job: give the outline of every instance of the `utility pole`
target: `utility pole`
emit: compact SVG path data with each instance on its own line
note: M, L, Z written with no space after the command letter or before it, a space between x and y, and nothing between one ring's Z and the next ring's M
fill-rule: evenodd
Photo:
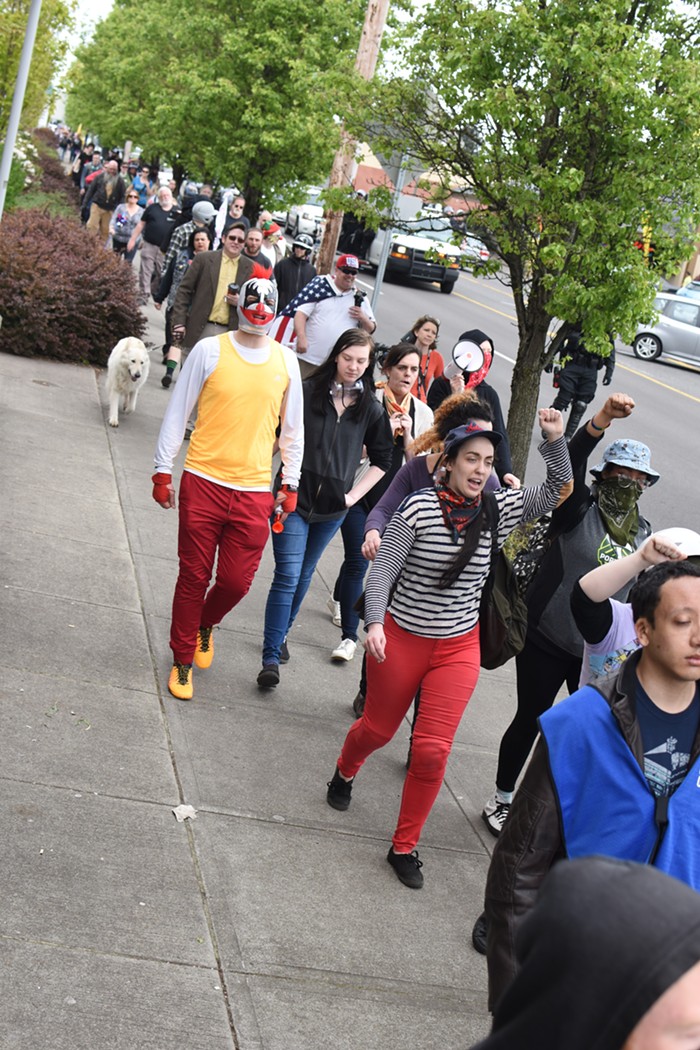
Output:
M17 74L14 93L0 166L0 221L2 218L14 147L21 116L40 14L42 0L31 0L26 31Z
M389 0L369 0L354 67L356 72L368 81L373 77L375 70L389 6ZM351 184L355 159L355 140L342 128L341 133L341 143L334 160L329 180L329 188L339 188ZM316 264L319 273L330 273L332 269L344 212L330 210L327 214L324 232Z

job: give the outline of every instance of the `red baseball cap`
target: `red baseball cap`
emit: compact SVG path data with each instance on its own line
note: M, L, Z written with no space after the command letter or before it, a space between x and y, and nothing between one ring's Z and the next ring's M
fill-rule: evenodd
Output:
M359 271L359 260L357 256L350 254L345 254L340 256L336 262L336 269L350 268Z

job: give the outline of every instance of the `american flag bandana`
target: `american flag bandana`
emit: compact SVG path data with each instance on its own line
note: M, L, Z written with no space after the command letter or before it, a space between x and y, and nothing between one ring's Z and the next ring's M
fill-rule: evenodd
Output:
M293 322L294 315L299 306L310 303L318 303L341 294L328 275L321 275L315 277L304 286L277 317L269 332L270 336L278 342L288 347L293 347L296 339Z

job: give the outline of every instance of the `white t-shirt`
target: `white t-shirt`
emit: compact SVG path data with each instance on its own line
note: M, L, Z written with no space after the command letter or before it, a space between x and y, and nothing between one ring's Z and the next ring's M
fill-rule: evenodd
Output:
M596 644L585 643L579 687L594 683L599 678L618 670L622 663L640 647L636 634L631 604L609 599L612 616L610 629L604 638Z
M307 317L306 328L308 347L307 352L299 357L310 365L320 365L324 363L339 336L348 329L357 327L357 323L349 314L349 310L354 304L355 289L352 289L316 303L306 303L299 306L297 312L302 313ZM369 301L366 297L362 303L362 311L371 321L376 323Z

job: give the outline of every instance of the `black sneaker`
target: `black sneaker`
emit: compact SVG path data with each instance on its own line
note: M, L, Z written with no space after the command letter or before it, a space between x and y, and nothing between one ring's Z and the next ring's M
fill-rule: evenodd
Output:
M257 677L257 685L261 688L275 688L280 682L279 668L278 664L272 663L263 666Z
M329 783L328 781L327 801L330 806L337 810L344 811L348 809L350 804L351 799L352 787L354 779L347 781L342 778L337 767L332 779Z
M286 637L281 645L280 650L279 663L284 664L288 663L290 659L290 655L289 650L287 644Z
M492 798L487 801L482 812L482 818L488 829L494 837L499 837L509 813L511 803L501 802L495 794Z
M416 850L407 854L399 854L395 853L392 846L387 855L387 860L394 869L398 878L402 883L410 888L420 889L424 883L424 878L421 872L422 864L418 857L418 853Z
M162 377L161 382L162 386L167 389L171 386L172 382L172 374L169 372Z
M486 914L482 913L477 919L472 930L472 942L473 946L477 952L483 955L487 955L487 942L488 922Z
M353 701L353 711L356 718L362 717L365 705L365 695L360 689Z

